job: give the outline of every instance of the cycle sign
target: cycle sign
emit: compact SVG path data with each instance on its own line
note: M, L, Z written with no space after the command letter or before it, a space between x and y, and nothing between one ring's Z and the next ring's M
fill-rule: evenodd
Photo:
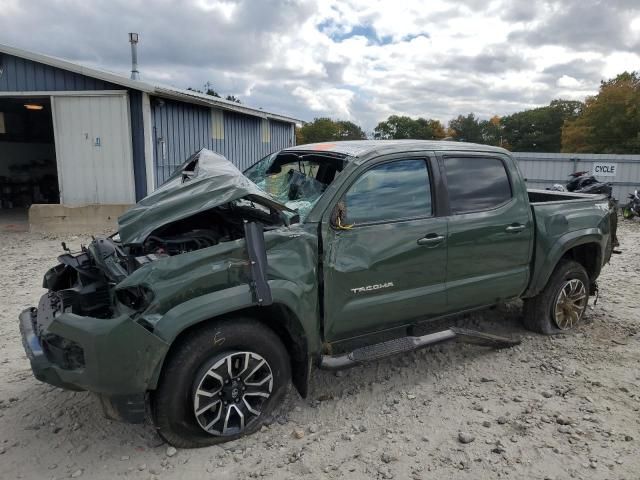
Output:
M599 177L616 177L617 164L613 163L602 163L598 162L593 164L592 171L592 175Z

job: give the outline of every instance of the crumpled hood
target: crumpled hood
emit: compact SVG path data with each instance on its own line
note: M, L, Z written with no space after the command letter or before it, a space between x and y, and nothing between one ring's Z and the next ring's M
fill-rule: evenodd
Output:
M283 211L291 211L286 207L279 203L246 177L227 158L207 149L202 149L191 157L158 189L140 201L118 219L120 241L124 244L138 244L144 242L147 236L159 227L195 214L238 199L245 198L268 207Z

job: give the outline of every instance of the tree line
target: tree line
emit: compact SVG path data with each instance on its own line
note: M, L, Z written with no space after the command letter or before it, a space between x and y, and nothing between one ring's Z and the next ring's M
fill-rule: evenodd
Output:
M482 119L471 113L451 119L446 126L438 120L419 117L415 119L407 116L392 115L377 125L371 133L366 134L360 126L350 121L317 118L298 129L296 133L297 144L340 140L377 139L414 139L439 140L446 139L500 146L513 151L583 153L640 153L640 77L638 72L625 72L610 80L602 81L598 93L584 101L556 99L546 106L526 110L502 117L494 116L489 119Z
M218 98L223 98L212 86L211 82L206 82L204 85L202 90L191 87L188 87L187 90L199 93L204 94ZM229 101L240 104L242 103L240 99L234 95L226 95L224 98Z

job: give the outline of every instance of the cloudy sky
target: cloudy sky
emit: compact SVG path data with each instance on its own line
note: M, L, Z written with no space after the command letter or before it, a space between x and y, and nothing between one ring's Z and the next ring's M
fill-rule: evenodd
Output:
M394 113L446 120L472 111L485 118L549 103L554 98L582 99L597 90L600 80L626 70L640 69L640 0L492 0L184 0L180 2L161 0L0 0L0 42L127 74L130 60L127 31L140 32L139 54L142 79L182 87L200 87L209 81L219 93L238 95L245 104L307 120L320 116L354 120L370 131L381 120Z

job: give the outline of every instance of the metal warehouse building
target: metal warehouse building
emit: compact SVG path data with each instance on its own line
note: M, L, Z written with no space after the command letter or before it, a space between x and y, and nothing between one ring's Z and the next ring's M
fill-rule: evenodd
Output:
M205 147L223 154L242 170L267 154L294 144L296 119L272 113L191 91L156 85L79 65L71 62L11 47L0 44L0 203L3 210L36 204L91 205L130 205L163 183L177 166L199 149Z

